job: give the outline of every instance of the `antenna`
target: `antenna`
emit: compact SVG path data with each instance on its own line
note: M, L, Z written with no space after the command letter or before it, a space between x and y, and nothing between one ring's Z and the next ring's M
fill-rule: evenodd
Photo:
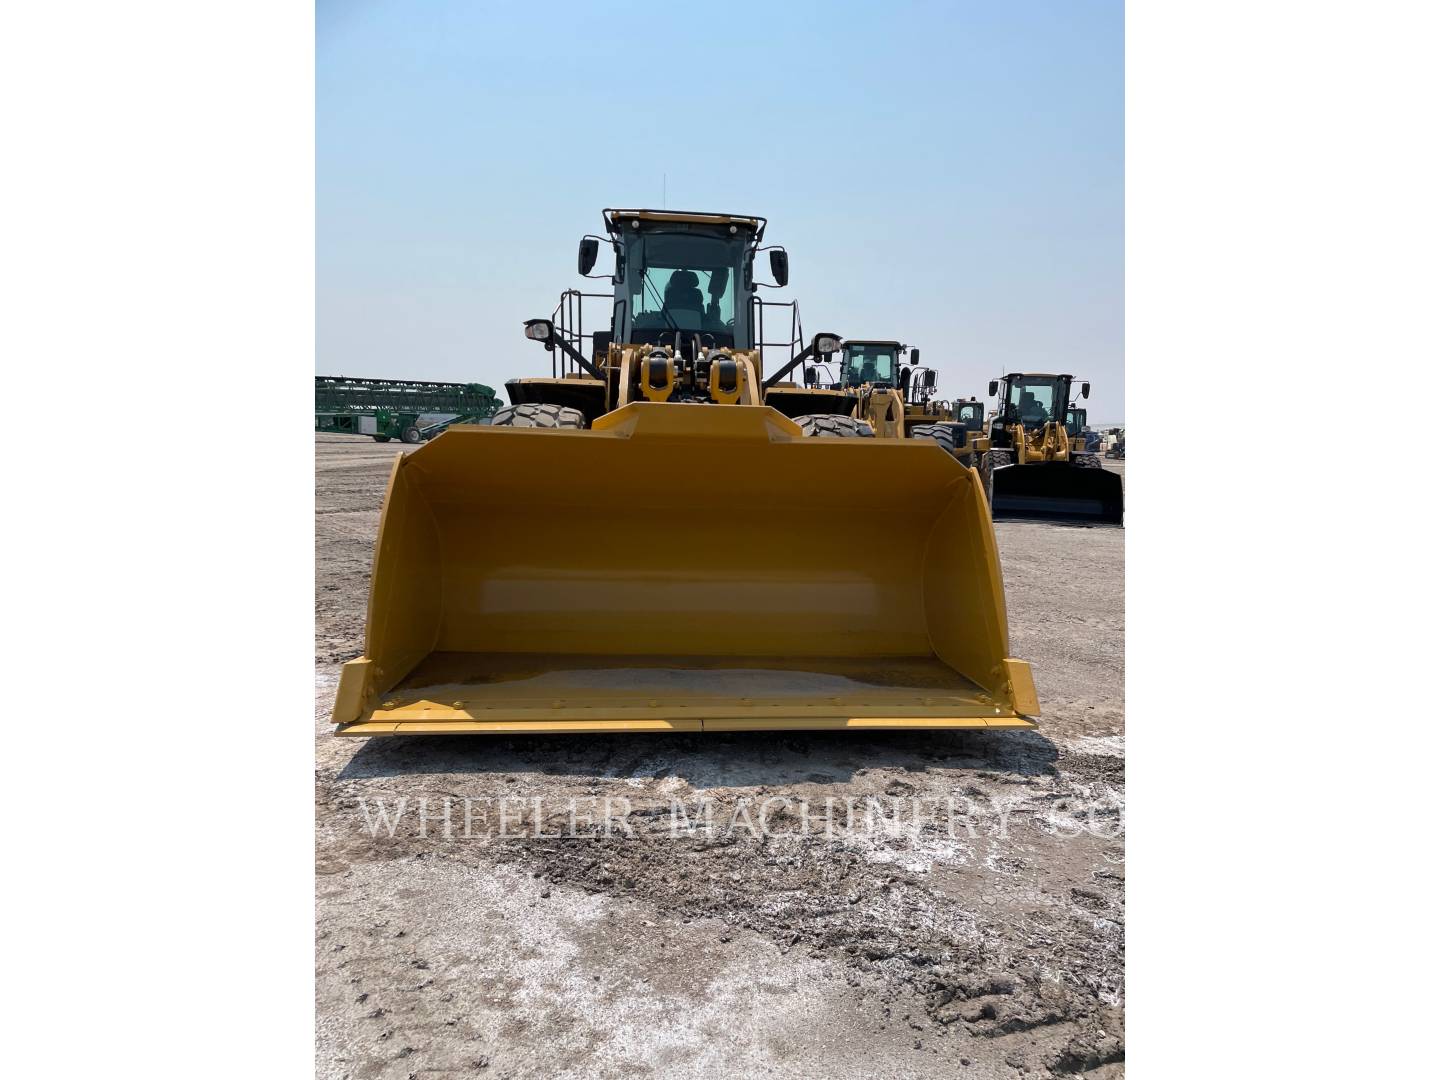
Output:
M668 174L662 173L662 209L667 209L667 196Z

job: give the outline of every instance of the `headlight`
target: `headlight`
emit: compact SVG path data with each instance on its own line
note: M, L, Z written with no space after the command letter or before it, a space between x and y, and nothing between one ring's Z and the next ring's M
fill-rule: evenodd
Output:
M554 332L553 323L547 319L532 319L525 322L525 337L541 342L548 342L552 339Z

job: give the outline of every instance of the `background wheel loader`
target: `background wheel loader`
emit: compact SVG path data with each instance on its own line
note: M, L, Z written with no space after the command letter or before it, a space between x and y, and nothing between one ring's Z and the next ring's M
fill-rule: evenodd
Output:
M1098 454L1103 450L1102 433L1088 428L1087 409L1072 404L1067 410L1065 426L1074 452Z
M609 327L585 333L562 300L559 319L528 320L524 333L552 354L552 377L508 381L510 401L486 427L455 427L393 464L375 554L363 656L344 665L334 711L339 735L887 728L1031 727L1038 708L1028 663L1011 657L998 557L983 492L973 471L913 440L812 437L852 434L853 418L822 408L791 418L775 407L806 408L805 397L765 394L752 273L766 223L755 216L607 209L604 226L615 257ZM591 273L602 237L581 241L579 271ZM801 355L829 356L839 339L821 333ZM769 265L778 284L789 279L785 252L773 248ZM855 491L865 491L865 513L856 513Z
M984 406L976 400L953 402L936 397L937 371L921 365L919 349L896 341L845 340L838 351L841 365L840 386L857 393L856 416L868 422L880 437L930 438L967 465L978 466L978 454L989 447L988 434L984 429ZM908 349L908 364L901 364L902 353Z
M860 434L886 438L930 438L968 465L978 465L977 452L988 447L981 403L975 401L954 403L936 398L937 372L921 365L919 349L894 340L848 339L842 343L835 358L840 366L838 378L829 374L825 357L812 355L803 375L812 402L828 394L836 411L847 408L852 419L860 425ZM772 378L778 379L789 372L788 365ZM773 402L769 391L765 403Z
M1072 438L1066 421L1073 375L1011 373L989 383L989 393L998 401L990 432L990 449L981 454L980 476L988 493L993 519L1020 518L1123 524L1123 485L1119 476L1104 470L1099 455L1085 451L1083 438ZM1081 397L1089 397L1089 383L1081 382Z

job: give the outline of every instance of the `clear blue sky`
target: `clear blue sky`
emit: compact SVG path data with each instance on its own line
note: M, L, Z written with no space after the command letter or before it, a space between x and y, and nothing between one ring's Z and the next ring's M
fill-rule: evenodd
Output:
M947 395L980 395L1001 368L1072 372L1092 379L1091 420L1123 422L1123 4L1117 0L1000 0L942 3L490 3L321 0L317 7L317 373L479 380L500 388L510 376L549 374L548 356L520 335L523 318L549 314L562 288L579 286L574 253L581 234L599 231L602 206L659 206L665 174L670 208L755 213L769 218L767 241L786 245L791 257L791 288L766 298L798 297L807 335L824 328L852 337L898 338L919 346Z

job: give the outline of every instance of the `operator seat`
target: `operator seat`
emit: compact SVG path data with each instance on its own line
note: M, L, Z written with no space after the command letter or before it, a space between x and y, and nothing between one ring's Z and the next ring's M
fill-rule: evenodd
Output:
M704 299L699 287L698 277L692 270L674 270L667 283L664 294L664 307L671 312L681 309L694 311L698 315L703 314L705 307Z

